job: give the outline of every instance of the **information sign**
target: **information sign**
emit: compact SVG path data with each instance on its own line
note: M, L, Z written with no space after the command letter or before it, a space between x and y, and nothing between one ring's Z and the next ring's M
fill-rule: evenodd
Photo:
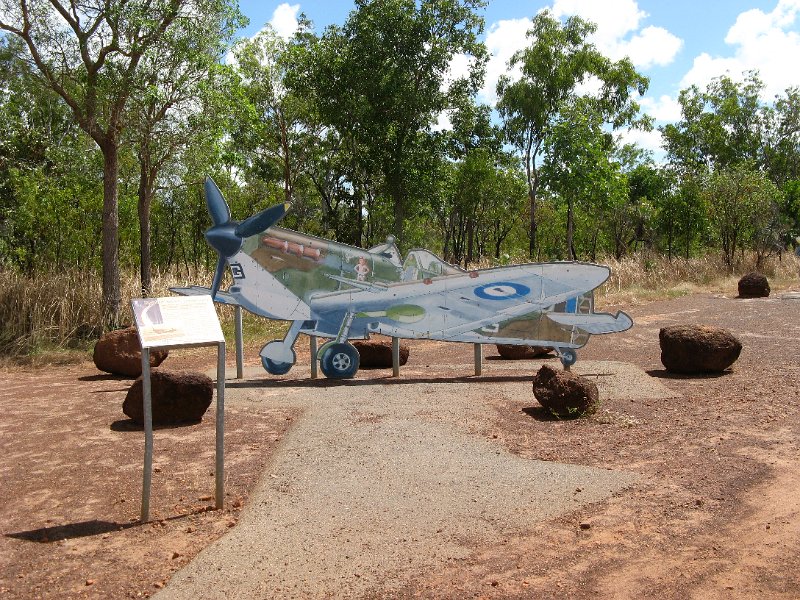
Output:
M195 344L224 343L224 338L214 306L210 295L136 299L132 300L132 307L142 348L178 346L190 346Z

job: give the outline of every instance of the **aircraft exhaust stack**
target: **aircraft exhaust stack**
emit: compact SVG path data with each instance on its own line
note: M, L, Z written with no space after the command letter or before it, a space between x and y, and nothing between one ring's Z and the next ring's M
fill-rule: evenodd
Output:
M205 233L206 240L219 254L211 289L212 299L219 290L224 273L227 259L235 255L241 248L244 238L259 234L277 223L286 213L290 207L289 203L279 204L266 209L240 222L232 221L230 209L221 192L211 177L207 177L204 186L207 207L213 224Z

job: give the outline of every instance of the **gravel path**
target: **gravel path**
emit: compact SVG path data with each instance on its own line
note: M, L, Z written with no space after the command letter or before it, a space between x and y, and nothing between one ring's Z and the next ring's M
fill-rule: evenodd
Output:
M486 380L436 382L424 379L424 372L402 371L407 383L388 384L377 379L346 382L309 381L301 366L294 380L265 379L258 371L245 373L258 379L229 383L225 402L302 408L304 413L277 451L277 456L261 480L237 526L177 573L157 597L163 600L174 598L356 597L389 591L419 574L466 557L478 544L497 543L530 530L537 522L575 509L582 504L603 500L636 480L635 473L523 459L504 450L498 443L474 432L492 416L480 397L505 397L531 404L530 382L510 375L510 368L518 372L524 365L491 364L485 368ZM577 372L595 376L603 394L667 397L671 392L640 370L624 363L585 361L576 365Z

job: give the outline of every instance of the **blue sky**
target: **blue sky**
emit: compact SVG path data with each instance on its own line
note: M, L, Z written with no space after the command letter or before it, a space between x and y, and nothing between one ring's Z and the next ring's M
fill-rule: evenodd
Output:
M725 73L738 79L744 70L758 69L766 85L765 99L770 99L790 86L800 86L800 0L553 0L549 1L491 0L483 12L486 24L485 42L493 57L488 66L487 83L479 99L492 105L494 101L494 84L498 76L506 71L505 62L515 50L524 45L530 17L548 7L561 17L576 14L599 24L594 43L611 58L630 57L639 71L651 78L650 89L641 102L645 111L655 117L658 125L673 121L680 117L676 100L679 90L694 83L703 88L711 78ZM251 36L269 22L281 34L288 35L292 32L298 12L303 12L313 22L318 33L328 24L342 24L354 6L350 0L302 0L295 2L240 0L240 8L250 19L250 24L241 34ZM631 132L626 138L657 151L661 136L655 131L650 133ZM464 68L455 60L453 70Z

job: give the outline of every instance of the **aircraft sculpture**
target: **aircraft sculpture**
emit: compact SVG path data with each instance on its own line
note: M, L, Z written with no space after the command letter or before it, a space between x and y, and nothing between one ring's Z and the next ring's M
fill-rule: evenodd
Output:
M260 352L263 368L272 375L286 374L297 361L293 346L301 333L330 339L317 351L321 369L327 378L351 378L359 370L359 351L347 340L368 338L371 333L410 339L426 339L487 344L537 345L553 348L566 368L577 360L576 350L588 342L590 335L625 331L634 324L627 314L594 313L593 290L603 284L611 274L607 266L578 262L537 263L468 271L447 263L426 250L411 250L403 261L391 235L384 244L365 250L275 226L286 213L290 204L278 204L240 222L232 220L228 204L211 177L205 180L205 197L213 225L204 236L219 255L211 287L173 288L178 294L211 294L215 301L240 306L256 315L292 322L284 339L267 342ZM219 290L227 265L234 281L226 293Z

